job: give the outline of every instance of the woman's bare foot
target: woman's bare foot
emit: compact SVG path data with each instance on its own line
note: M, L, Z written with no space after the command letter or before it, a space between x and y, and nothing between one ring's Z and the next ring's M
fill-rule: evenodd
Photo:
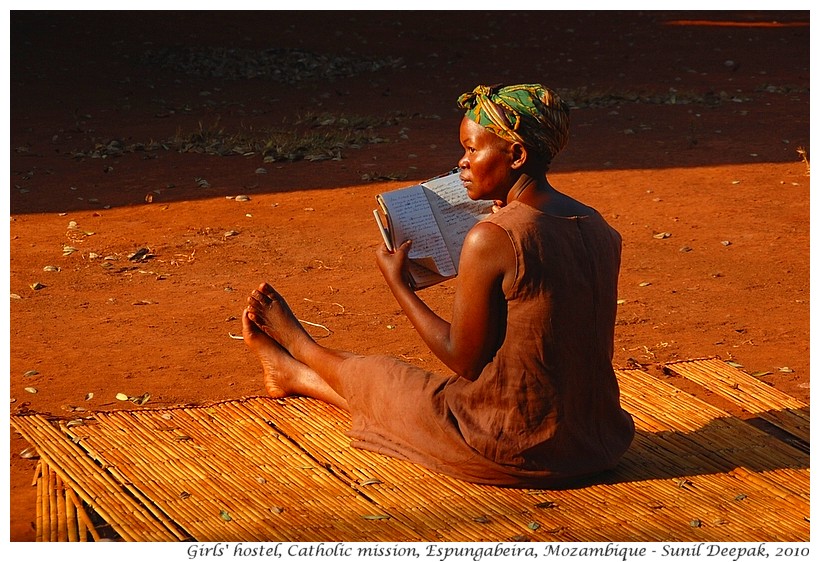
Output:
M263 380L266 391L271 397L280 398L295 395L313 397L344 409L348 408L347 401L337 393L314 371L304 364L295 359L278 343L264 332L250 317L250 306L243 311L242 318L243 340L259 359L263 369Z
M313 342L285 301L274 288L267 283L263 283L249 296L247 309L249 319L262 331L292 354L298 345Z
M247 308L242 315L243 338L245 343L254 353L262 364L264 385L269 395L275 398L282 398L293 394L288 390L286 382L287 376L285 367L288 360L296 362L279 344L263 332L249 317Z

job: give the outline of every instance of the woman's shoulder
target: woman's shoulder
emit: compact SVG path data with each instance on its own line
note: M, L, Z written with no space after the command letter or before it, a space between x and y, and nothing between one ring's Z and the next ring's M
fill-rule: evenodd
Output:
M479 245L483 246L496 244L509 239L508 229L504 224L504 220L499 221L497 216L501 211L491 215L474 225L467 234L465 238L465 246L472 245Z

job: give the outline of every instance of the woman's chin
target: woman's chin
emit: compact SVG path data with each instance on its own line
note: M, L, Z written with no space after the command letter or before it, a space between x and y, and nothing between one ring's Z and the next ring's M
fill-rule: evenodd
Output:
M476 201L492 201L496 200L492 196L478 192L474 192L470 190L467 190L467 195L471 200Z
M472 183L465 183L464 186L468 196L471 200L476 201L482 199L481 194L475 190Z

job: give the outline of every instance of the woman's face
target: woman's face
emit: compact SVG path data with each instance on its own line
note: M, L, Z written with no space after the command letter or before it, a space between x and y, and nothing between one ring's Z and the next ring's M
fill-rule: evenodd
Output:
M468 196L474 200L506 200L509 190L515 182L512 165L513 159L512 144L492 133L471 119L464 117L460 127L460 141L465 151L458 163L460 171L460 178L468 192Z

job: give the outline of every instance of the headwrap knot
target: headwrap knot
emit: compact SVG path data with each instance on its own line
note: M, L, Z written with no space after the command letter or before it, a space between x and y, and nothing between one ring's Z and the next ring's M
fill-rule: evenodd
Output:
M483 126L491 132L511 142L518 142L550 162L554 157L567 143L569 126L569 107L555 92L539 84L522 84L509 86L495 85L479 85L470 92L461 95L458 100L458 106L466 110L465 116Z

